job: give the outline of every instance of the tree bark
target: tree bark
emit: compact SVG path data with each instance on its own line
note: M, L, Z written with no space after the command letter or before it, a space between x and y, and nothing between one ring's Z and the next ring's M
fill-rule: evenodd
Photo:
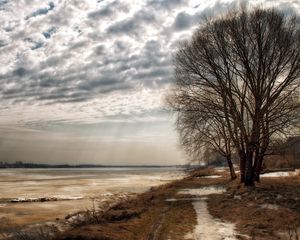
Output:
M245 182L245 159L246 161L244 153L240 152L239 154L240 160L240 182L243 183Z
M254 175L253 158L253 151L247 151L245 165L245 177L244 182L245 186L253 186L255 185L254 180Z
M230 172L231 178L233 180L237 178L233 165L231 158L231 155L230 154L226 156L227 161Z
M259 155L258 160L255 170L254 168L254 179L256 182L260 182L260 175L262 168L263 161L263 157L261 155L260 157Z

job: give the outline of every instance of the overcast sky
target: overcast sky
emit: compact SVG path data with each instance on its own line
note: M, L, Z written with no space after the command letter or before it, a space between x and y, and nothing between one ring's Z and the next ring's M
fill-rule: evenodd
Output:
M16 161L77 164L82 163L111 164L185 164L186 156L180 151L172 115L164 110L163 98L173 78L172 55L180 42L188 39L196 26L202 22L205 16L217 16L240 4L241 1L187 0L57 0L50 1L39 0L0 0L0 136L0 161ZM247 1L250 5L275 6L286 12L297 12L300 7L300 0L261 1Z

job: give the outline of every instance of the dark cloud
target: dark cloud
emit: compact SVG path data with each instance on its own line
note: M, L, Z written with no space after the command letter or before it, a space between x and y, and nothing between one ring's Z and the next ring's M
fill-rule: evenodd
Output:
M40 48L44 46L44 43L40 41L36 41L31 38L25 38L24 40L25 42L29 42L31 45L30 49L33 50L39 49Z
M124 51L129 48L128 44L123 41L117 40L116 42L115 40L114 47L114 51L117 53L119 53Z
M0 48L1 48L8 45L8 43L6 41L2 40L0 40Z
M172 28L176 31L181 31L190 29L190 28L199 24L206 19L223 14L230 10L235 9L236 9L245 3L246 5L247 1L246 0L242 0L240 1L225 2L219 1L215 1L214 5L211 6L204 9L200 11L196 11L194 14L190 14L185 11L182 11L178 13L176 17L172 26ZM195 6L195 8L200 7L200 3L199 5Z
M105 49L106 49L104 45L100 44L92 48L92 52L90 56L91 58L95 58L93 57L97 58L101 56L104 56L105 54Z
M137 12L136 12L132 17L115 23L108 27L107 32L110 34L115 34L119 35L126 34L131 34L135 35L142 34L142 28L147 24L151 24L155 22L156 18L154 14L150 12L142 10Z
M183 0L151 0L147 3L151 6L153 6L158 9L165 9L169 10L176 7L183 5L187 3L187 1Z
M78 41L71 44L70 43L69 50L71 50L72 51L78 49L86 47L88 47L90 42L89 41L88 39L84 39L79 41Z
M171 76L172 70L172 69L164 67L155 67L157 68L152 68L148 70L144 71L146 70L141 71L137 74L134 77L134 78L142 80L149 80L149 81L154 79L163 79L163 78Z
M101 19L103 17L107 17L112 15L113 14L113 10L109 7L108 6L106 7L96 11L91 12L88 14L88 18L95 20Z
M57 79L52 78L46 75L42 76L39 77L38 85L42 88L58 87L59 85L59 81L58 83Z
M127 6L118 1L114 1L105 6L101 6L101 8L97 10L89 12L87 15L90 20L101 20L102 18L111 17L115 15L119 10L127 12L128 10Z
M48 3L48 7L46 8L42 8L35 11L24 19L27 20L33 17L38 17L36 16L44 15L48 14L48 12L53 10L55 7L54 3L53 2L49 2L51 3Z
M49 57L44 61L40 63L41 70L51 67L60 66L64 64L70 57L71 59L72 53L70 52L66 53L63 53L55 55L53 55Z
M80 83L77 87L78 89L87 91L91 91L100 88L98 87L103 88L109 86L117 85L117 84L121 83L120 79L112 77L113 76L99 76L97 79L88 81L84 81Z
M5 6L8 2L8 0L0 0L0 11L5 9Z
M31 50L35 50L40 48L44 46L44 43L42 42L35 42L33 46L32 45Z
M56 27L52 27L47 30L43 32L43 36L47 39L49 39L57 30L57 28Z
M199 16L198 14L192 15L189 14L184 12L180 12L176 17L174 22L173 27L176 31L179 31L188 29L192 26L199 20Z
M87 100L87 97L83 94L85 93L81 92L69 93L68 89L59 89L52 91L49 93L38 97L39 100L45 100L63 103L72 102L79 102Z
M31 73L32 71L23 67L18 67L12 71L12 76L23 77Z

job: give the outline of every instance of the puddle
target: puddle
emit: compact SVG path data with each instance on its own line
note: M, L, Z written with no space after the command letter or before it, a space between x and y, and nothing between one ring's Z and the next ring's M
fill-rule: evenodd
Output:
M193 232L189 233L185 236L185 239L190 239L199 240L203 239L208 240L237 240L236 236L238 235L235 230L235 225L232 223L223 222L219 220L212 217L208 211L207 206L206 197L196 198L192 203L197 215L197 224ZM220 194L225 192L225 188L217 186L211 186L195 189L184 189L178 192L181 194L186 194L198 196L203 196L213 194Z

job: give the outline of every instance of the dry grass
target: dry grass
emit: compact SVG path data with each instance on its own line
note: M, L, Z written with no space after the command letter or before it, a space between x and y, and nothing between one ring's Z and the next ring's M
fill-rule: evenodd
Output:
M183 239L184 233L192 230L196 220L195 212L192 206L191 202L169 202L165 200L174 197L178 189L177 184L181 184L180 180L173 183L154 188L147 192L139 195L132 199L120 203L98 216L98 224L95 223L86 225L79 228L75 228L62 234L57 239L63 240L72 239L105 239L109 240L120 239L140 239L167 239L167 236L172 236L172 239Z
M247 188L242 186L237 180L228 184L228 188L227 192L221 195L210 196L208 201L209 211L213 216L226 221L235 222L239 231L250 236L254 239L297 239L297 230L300 225L300 203L298 199L300 199L300 177L287 177L285 178L263 178L261 183L257 184L255 188ZM285 237L279 237L280 233L284 233Z

